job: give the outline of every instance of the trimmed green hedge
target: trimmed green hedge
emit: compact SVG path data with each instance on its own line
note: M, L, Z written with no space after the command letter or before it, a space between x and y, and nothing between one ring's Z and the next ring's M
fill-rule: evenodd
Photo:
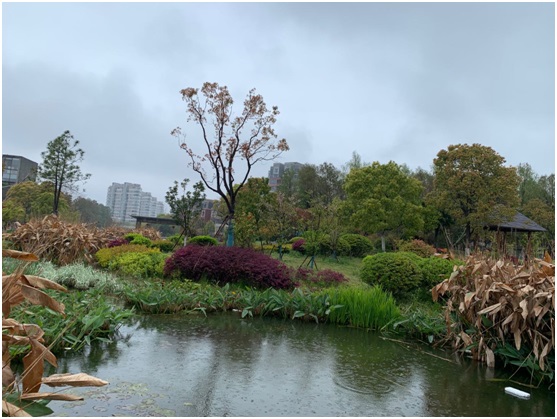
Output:
M414 254L406 252L399 252L395 253L381 253L365 257L362 262L361 273L361 279L370 285L380 285L384 291L390 292L395 296L401 296L419 287L422 281L422 274L419 265L419 257Z

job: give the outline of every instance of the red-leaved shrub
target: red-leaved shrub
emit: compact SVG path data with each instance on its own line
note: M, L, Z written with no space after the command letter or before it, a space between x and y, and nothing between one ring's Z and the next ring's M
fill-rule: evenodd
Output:
M296 240L293 244L292 242L292 250L297 251L301 253L304 253L305 247L304 249L305 241L304 239L298 239L300 240Z
M273 287L279 289L287 289L296 286L292 280L292 271L285 264L269 256L248 248L213 246L186 246L176 251L165 263L164 272L165 276L173 276L177 275L182 278L198 281L203 278L213 282L222 284L229 283L244 283L250 286L261 288Z
M124 238L118 238L113 240L112 240L105 246L108 248L115 247L127 244L129 244L129 241Z

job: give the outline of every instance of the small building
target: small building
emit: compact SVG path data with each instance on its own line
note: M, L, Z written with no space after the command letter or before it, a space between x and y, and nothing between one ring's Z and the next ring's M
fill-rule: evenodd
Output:
M2 167L3 171L2 178L2 200L4 200L10 187L18 183L29 181L35 181L38 167L38 163L37 163L22 156L3 154L2 157Z
M520 258L527 258L532 256L533 254L531 242L531 234L537 232L546 232L547 230L529 218L517 211L511 219L505 220L495 224L491 224L486 226L488 230L496 232L497 250L501 255L508 255L507 240L509 235L514 236L515 242L513 256ZM527 244L525 250L520 246L519 235L517 235L527 233Z

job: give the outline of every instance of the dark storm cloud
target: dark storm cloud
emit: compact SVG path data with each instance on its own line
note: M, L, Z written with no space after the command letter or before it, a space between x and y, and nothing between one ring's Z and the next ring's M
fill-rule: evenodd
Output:
M492 147L514 165L527 161L540 175L554 172L554 5L549 3L177 3L140 3L3 4L3 151L37 159L47 142L68 128L80 140L86 153L84 166L93 176L86 190L103 203L107 186L113 182L137 182L161 200L172 181L188 177L196 182L197 176L186 168L186 157L168 132L180 125L192 141L200 140L198 127L187 123L179 89L199 86L207 80L228 86L235 100L234 110L239 112L245 95L254 86L268 104L280 107L276 134L287 139L292 149L279 160L318 164L328 161L340 168L356 150L365 161L390 161L429 168L438 151L454 143L478 142ZM266 175L269 165L254 168L254 175Z

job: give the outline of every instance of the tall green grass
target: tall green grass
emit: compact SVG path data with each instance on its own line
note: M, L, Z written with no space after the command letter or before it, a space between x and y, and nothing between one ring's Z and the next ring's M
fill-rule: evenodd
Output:
M329 297L329 304L338 307L329 314L329 321L332 323L348 325L355 327L370 329L375 330L379 330L390 324L401 316L400 312L392 295L385 292L380 287L347 287L333 290L327 290Z

